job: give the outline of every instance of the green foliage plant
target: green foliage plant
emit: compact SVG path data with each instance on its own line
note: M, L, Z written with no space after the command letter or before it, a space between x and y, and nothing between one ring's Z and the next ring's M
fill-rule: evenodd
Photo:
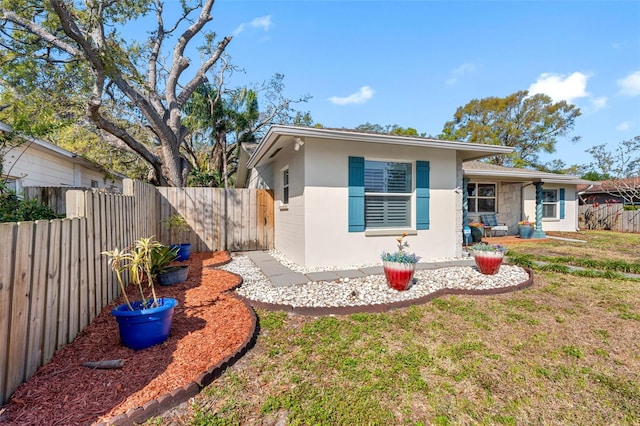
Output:
M182 215L178 214L174 214L163 220L164 225L171 230L184 231L188 229L189 225Z
M170 264L177 259L179 248L178 246L171 246L161 245L154 249L151 253L151 272L153 277L157 277L157 275L167 272L170 268Z
M117 247L110 251L104 251L100 253L109 257L109 264L112 270L116 273L116 277L118 282L126 304L129 310L134 310L128 298L126 291L126 285L124 284L123 275L128 268L132 258L131 252L126 250L121 250Z
M530 221L526 220L522 220L524 221L519 221L518 224L520 226L535 226L535 222Z
M478 251L496 253L503 253L503 254L507 252L507 248L502 245L498 244L490 244L481 242L473 245L472 248L474 251Z
M55 219L58 217L52 209L47 204L41 203L37 199L27 200L18 197L14 191L6 189L5 185L0 182L0 222L17 222L24 221L47 220Z
M392 253L384 251L383 252L380 258L384 261L411 264L415 264L419 258L413 253L408 253L403 250L408 247L408 243L402 240L407 236L407 233L403 233L401 236L396 239L397 243L397 251Z
M141 309L153 308L160 306L154 288L154 278L159 268L157 262L162 258L164 263L174 251L166 252L161 248L165 247L151 236L141 238L135 242L131 247L121 250L116 247L111 251L103 251L102 254L108 256L112 270L116 272L116 276L125 300L129 310L134 310L126 294L126 286L123 279L124 272L128 270L130 276L131 282L138 287L141 297ZM150 296L145 295L143 283L145 278L150 291Z

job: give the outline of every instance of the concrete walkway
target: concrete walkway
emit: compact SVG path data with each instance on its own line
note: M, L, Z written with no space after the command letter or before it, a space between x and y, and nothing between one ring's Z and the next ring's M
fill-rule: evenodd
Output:
M356 278L371 275L380 275L384 273L382 266L365 267L358 269L350 269L335 271L327 271L303 273L296 272L283 265L265 251L253 251L245 253L254 263L269 279L274 286L280 287L307 283L311 281L332 281L344 278ZM416 263L416 270L425 270L456 266L470 266L475 265L473 258L452 261L428 263Z

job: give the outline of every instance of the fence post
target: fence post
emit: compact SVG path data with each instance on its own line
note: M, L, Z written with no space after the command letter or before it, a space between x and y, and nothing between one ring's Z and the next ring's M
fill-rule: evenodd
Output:
M71 190L66 192L66 212L67 218L84 217L86 216L85 209L85 195L84 191L80 190Z

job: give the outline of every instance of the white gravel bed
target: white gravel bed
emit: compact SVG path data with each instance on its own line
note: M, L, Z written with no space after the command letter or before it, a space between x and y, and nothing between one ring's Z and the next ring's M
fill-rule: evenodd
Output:
M267 253L270 255L280 263L295 272L305 274L314 272L331 271L351 270L360 269L368 267L381 266L381 262L366 264L354 264L331 267L320 267L312 268L304 267L293 262L280 252L276 250L271 250ZM440 257L442 258L429 259L429 263L445 262L447 261L460 260L460 258L450 257ZM462 259L466 259L470 256L468 254Z
M358 278L345 278L334 281L326 281L310 282L306 284L281 287L274 287L269 280L255 265L249 258L243 255L236 255L231 262L220 268L243 276L243 284L236 292L249 299L269 303L290 305L296 307L328 307L357 306L397 302L419 298L444 288L471 290L484 290L512 286L522 283L529 278L527 273L523 268L509 265L502 265L496 275L483 275L474 267L465 266L447 267L434 270L420 270L415 272L413 285L407 291L395 291L387 285L384 275L374 275Z

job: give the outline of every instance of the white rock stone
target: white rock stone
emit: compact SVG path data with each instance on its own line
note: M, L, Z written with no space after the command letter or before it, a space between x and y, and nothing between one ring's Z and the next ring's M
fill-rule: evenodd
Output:
M311 306L318 307L357 306L369 304L380 304L413 299L425 296L444 288L471 290L476 289L490 289L516 285L528 280L528 273L522 268L510 265L502 265L497 275L482 275L475 267L465 266L448 267L432 270L418 270L414 275L414 283L408 290L401 292L389 288L383 274L351 279L347 278L337 281L316 281L305 284L282 287L274 287L269 280L255 265L249 258L243 255L235 255L232 262L220 268L243 276L243 285L236 291L248 299L270 303L291 305L297 307ZM296 266L281 256L278 260L288 267ZM302 273L311 272L297 270Z

